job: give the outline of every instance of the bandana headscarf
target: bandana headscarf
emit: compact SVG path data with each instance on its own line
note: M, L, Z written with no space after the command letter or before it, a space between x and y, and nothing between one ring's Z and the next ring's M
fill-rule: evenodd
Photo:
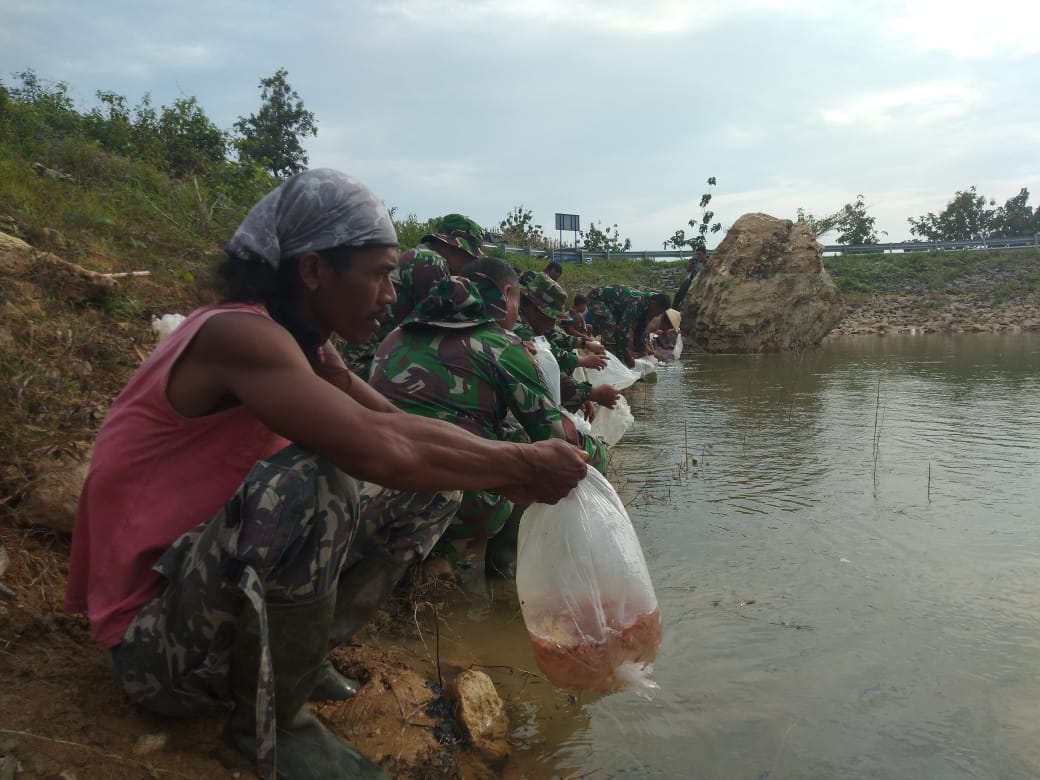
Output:
M398 247L398 242L394 226L382 201L364 185L352 177L332 169L325 168L304 171L288 179L254 205L225 248L230 256L245 260L260 258L277 269L282 259L341 246L362 247Z

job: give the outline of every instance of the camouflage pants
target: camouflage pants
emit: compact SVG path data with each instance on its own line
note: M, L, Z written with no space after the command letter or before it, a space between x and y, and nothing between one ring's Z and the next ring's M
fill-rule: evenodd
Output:
M481 490L467 490L462 493L461 503L455 516L434 548L435 554L445 556L452 560L467 559L478 552L482 554L484 544L498 533L505 524L513 508L512 502L498 494Z
M458 509L460 491L428 494L404 493L357 481L319 457L293 444L255 465L230 500L213 518L178 538L153 567L168 581L164 589L140 609L111 658L114 672L131 699L151 711L168 715L188 715L218 708L230 710L229 667L238 621L244 610L253 610L259 620L263 661L258 682L258 713L269 713L270 722L258 724L274 745L273 707L267 706L266 695L273 695L273 673L268 660L265 603L309 602L336 589L339 580L372 549L382 548L403 564L425 558Z

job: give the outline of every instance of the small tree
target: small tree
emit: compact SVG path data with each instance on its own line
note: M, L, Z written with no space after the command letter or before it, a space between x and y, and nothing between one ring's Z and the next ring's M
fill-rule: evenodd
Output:
M940 214L929 213L916 219L908 218L911 234L934 241L949 241L983 239L989 237L993 229L996 213L991 207L996 203L977 193L976 189L974 185L965 191L957 191L954 197Z
M241 135L235 142L241 160L259 164L277 177L286 177L306 169L308 158L301 144L301 137L317 136L317 122L313 113L306 110L299 94L288 85L286 68L279 68L272 77L260 80L261 98L262 104L259 112L246 118L240 117L233 127Z
M28 69L13 76L21 81L21 86L5 87L12 102L25 106L29 110L14 112L15 130L23 141L36 148L36 153L45 152L51 145L51 141L72 135L82 128L82 116L76 111L66 81L52 82L40 79L33 69Z
M632 245L631 240L627 238L621 240L617 224L609 225L604 228L600 228L601 222L592 222L587 231L581 233L583 241L583 248L588 251L597 252L621 252L628 251Z
M693 235L687 236L685 229L679 229L668 239L663 242L664 249L671 247L678 250L686 248L693 250L699 247L706 247L706 236L708 232L715 233L722 229L721 223L712 221L716 215L708 207L712 198L712 189L716 184L716 179L713 175L707 179L708 191L702 195L699 205L701 212L700 219L693 218L688 221L688 226L696 231Z
M420 220L414 213L409 213L405 219L398 218L398 207L390 207L388 210L394 225L402 251L413 248L418 245L423 237L436 232L435 219Z
M131 114L124 96L111 91L97 91L96 96L100 104L84 117L88 135L97 140L107 151L130 155L133 151L132 140L132 127Z
M165 151L163 165L173 176L184 176L199 172L224 160L227 148L227 135L210 121L195 97L176 99L172 106L164 106L158 119L157 129Z
M867 207L863 199L864 195L860 194L854 203L847 203L842 208L830 215L818 218L801 208L797 210L798 221L807 224L817 238L833 230L840 231L836 243L844 245L862 245L878 243L878 236L875 227L876 219L867 213Z
M1007 200L1005 205L997 208L993 220L993 237L1008 238L1026 237L1040 232L1040 206L1035 210L1027 204L1030 196L1028 188L1021 188L1019 194Z
M525 209L521 203L512 209L499 224L499 228L506 243L524 247L546 247L548 243L543 231L542 225L535 223L531 210Z

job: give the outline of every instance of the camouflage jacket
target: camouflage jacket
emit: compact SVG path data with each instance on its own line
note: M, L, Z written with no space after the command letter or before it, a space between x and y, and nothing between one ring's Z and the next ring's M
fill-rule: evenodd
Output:
M576 351L579 347L580 339L565 332L560 326L556 326L545 335L550 344L555 346L559 351L557 358L564 373L571 373L576 367L579 356Z
M590 463L601 471L605 464L605 450L599 439L579 433L547 394L537 369L518 337L476 313L479 290L472 291L467 302L459 291L459 283L467 281L454 278L439 285L419 309L380 344L373 363L370 384L399 408L407 412L451 422L485 438L506 438L505 422L510 411L532 441L560 438L582 447L590 455ZM468 309L476 322L466 322L464 318L450 319L445 314L445 296L453 296L457 310ZM434 299L439 297L444 306L437 312Z
M595 288L587 294L588 308L592 315L596 330L610 350L623 360L630 353L633 341L644 338L650 293L622 285L609 285L603 287Z
M551 338L550 334L546 334L549 347L560 366L561 374L561 406L575 414L585 401L589 400L592 390L591 382L576 382L571 375L577 364L578 356L576 352L562 350L556 341ZM532 341L535 337L535 333L521 313L512 331L523 341Z

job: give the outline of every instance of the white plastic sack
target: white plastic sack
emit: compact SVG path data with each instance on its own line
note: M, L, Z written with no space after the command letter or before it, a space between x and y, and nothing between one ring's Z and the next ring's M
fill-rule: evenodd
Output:
M160 342L173 332L185 319L185 315L175 314L164 314L161 318L153 316L151 322L152 328L158 337L158 341Z
M547 391L556 405L560 405L561 401L560 368L545 336L536 336L533 341L537 351L534 358Z
M524 619L539 668L553 684L566 689L607 692L631 687L645 695L658 686L650 679L661 636L661 616L642 550L625 508L611 484L597 470L589 469L587 477L567 497L555 505L532 504L521 518L518 541L517 590Z
M591 424L591 429L593 434L604 441L609 446L614 446L634 423L634 419L627 401L624 397L619 396L613 409L603 406L599 406L594 419Z
M679 360L681 356L683 347L683 343L681 334L677 334L675 344L672 351L672 356L673 360Z
M575 414L565 409L561 409L561 414L571 420L578 432L588 435L594 435L592 431L592 423L581 414Z
M634 358L634 366L632 370L641 378L645 377L656 372L660 362L657 358L651 355Z
M588 370L587 374L589 382L595 387L603 385L612 385L619 391L629 387L640 379L640 375L627 367L616 355L608 351L604 354L608 364L601 370Z

